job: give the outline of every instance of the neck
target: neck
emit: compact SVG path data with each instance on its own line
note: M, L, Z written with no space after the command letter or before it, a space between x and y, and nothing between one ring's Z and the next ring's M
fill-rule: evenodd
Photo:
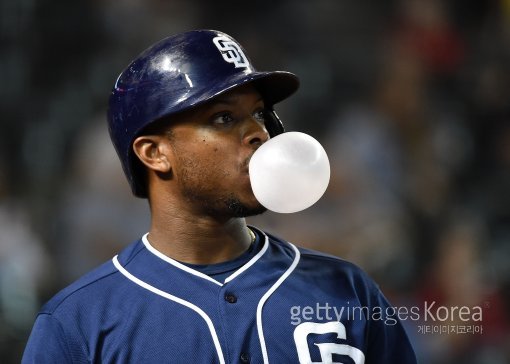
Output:
M182 211L175 213L171 211L164 214L153 214L148 239L152 246L162 253L176 260L187 263L204 265L218 263L234 259L239 256L248 249L252 241L251 235L244 218L234 218L223 221L217 221L208 217L190 217L182 216Z

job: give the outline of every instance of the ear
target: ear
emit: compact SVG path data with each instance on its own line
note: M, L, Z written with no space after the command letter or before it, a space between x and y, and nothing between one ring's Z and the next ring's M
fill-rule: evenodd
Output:
M133 143L133 149L135 153L145 166L156 172L166 173L171 171L171 166L169 153L171 153L171 149L168 144L168 138L158 135L144 135L144 136L137 137Z

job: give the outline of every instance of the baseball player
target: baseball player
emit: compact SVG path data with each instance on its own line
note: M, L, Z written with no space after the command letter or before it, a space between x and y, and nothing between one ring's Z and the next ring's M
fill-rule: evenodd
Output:
M244 218L265 211L252 194L247 165L255 150L271 137L285 131L272 106L296 92L298 80L294 74L282 71L260 72L254 68L240 44L230 36L218 31L197 29L161 40L140 54L118 77L111 93L108 114L109 132L134 195L148 199L151 213L150 231L112 259L63 290L44 305L37 317L23 356L23 363L390 363L416 363L415 355L395 309L389 304L375 283L358 267L341 259L302 248L247 224Z

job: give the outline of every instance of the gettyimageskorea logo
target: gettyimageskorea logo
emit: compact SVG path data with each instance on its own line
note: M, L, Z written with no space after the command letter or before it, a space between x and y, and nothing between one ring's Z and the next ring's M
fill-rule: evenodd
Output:
M380 321L387 325L395 325L399 322L411 321L415 323L418 329L418 333L425 334L429 333L440 334L463 333L480 334L484 331L482 326L483 318L483 306L449 306L441 305L434 301L426 301L420 306L402 306L398 307L390 306L385 307L375 306L371 307L361 306L351 306L349 302L344 306L339 307L333 306L328 303L317 303L313 306L294 306L290 308L291 325L298 326L303 322L315 322L334 321L343 322L355 320L360 321Z

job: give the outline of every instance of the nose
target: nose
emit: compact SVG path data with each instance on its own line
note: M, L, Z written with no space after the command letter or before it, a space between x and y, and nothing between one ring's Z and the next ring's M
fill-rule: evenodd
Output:
M250 118L246 123L245 129L243 135L243 144L258 148L261 145L267 141L270 137L264 123Z

